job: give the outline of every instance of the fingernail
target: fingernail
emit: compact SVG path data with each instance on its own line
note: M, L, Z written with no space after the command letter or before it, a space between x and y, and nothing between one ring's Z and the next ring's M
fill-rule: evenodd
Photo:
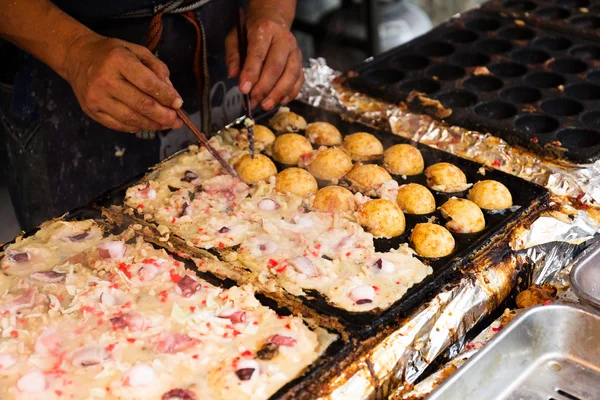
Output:
M274 105L274 101L270 99L268 99L262 103L262 108L266 110L270 110Z
M182 104L183 104L183 100L179 97L177 97L173 103L172 106L172 108L177 109L181 108Z
M163 130L168 130L172 129L171 127L167 126L163 126L162 125L161 130L165 131Z
M286 97L283 98L281 102L281 104L285 104L289 103L290 99L290 98L286 96Z
M241 85L240 90L243 94L248 94L251 89L252 85L248 80Z

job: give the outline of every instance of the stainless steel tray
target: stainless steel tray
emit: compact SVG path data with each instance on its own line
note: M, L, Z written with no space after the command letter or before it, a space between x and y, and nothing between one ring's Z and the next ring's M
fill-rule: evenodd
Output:
M502 399L587 400L600 399L600 316L589 310L564 304L552 304L547 306L537 306L525 311L506 327L491 341L433 392L428 399L458 399L462 400L473 399L477 400Z
M583 252L574 262L574 266L571 271L570 276L571 286L580 299L584 302L596 307L600 308L600 239Z

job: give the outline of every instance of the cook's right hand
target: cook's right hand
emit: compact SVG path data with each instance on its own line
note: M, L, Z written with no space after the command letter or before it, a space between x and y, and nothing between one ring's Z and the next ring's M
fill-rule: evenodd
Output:
M71 85L82 108L88 116L110 129L127 132L137 132L142 129L155 130L162 130L182 127L182 121L178 118L174 109L180 108L183 101L169 80L169 71L166 65L157 58L145 47L124 41L93 34L76 39L70 48L65 60L66 77Z

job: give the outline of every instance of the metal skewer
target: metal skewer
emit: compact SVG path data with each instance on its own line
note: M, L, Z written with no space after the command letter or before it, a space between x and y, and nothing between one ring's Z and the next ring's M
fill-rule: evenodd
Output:
M195 134L198 139L206 148L231 176L237 178L238 176L232 167L221 156L212 146L208 141L206 137L191 121L183 111L182 109L175 110L179 118L181 118L185 125Z
M247 54L247 42L246 19L245 11L242 0L238 0L238 16L237 25L238 47L240 58L240 68L243 68ZM252 113L252 108L250 94L247 94L243 96L248 119L252 120L252 125L247 126L250 154L253 159L255 152L254 133L254 129Z

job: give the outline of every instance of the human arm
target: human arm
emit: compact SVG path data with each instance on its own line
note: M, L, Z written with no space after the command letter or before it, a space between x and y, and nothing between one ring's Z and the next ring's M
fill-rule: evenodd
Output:
M259 104L266 110L273 108L277 103L285 104L296 97L304 81L304 76L302 68L302 55L295 38L290 30L294 18L296 0L250 0L247 12L248 50L245 64L241 67L238 49L237 33L234 29L228 36L226 42L226 58L229 76L234 77L239 75L240 91L245 94L250 92L253 107Z
M0 7L3 17L0 21L0 36L16 45L49 66L59 75L70 83L83 110L94 120L114 130L136 132L143 128L156 130L182 126L173 109L181 106L182 100L168 80L169 74L168 68L145 48L135 44L99 35L63 12L49 0L30 0L26 1L0 0Z

